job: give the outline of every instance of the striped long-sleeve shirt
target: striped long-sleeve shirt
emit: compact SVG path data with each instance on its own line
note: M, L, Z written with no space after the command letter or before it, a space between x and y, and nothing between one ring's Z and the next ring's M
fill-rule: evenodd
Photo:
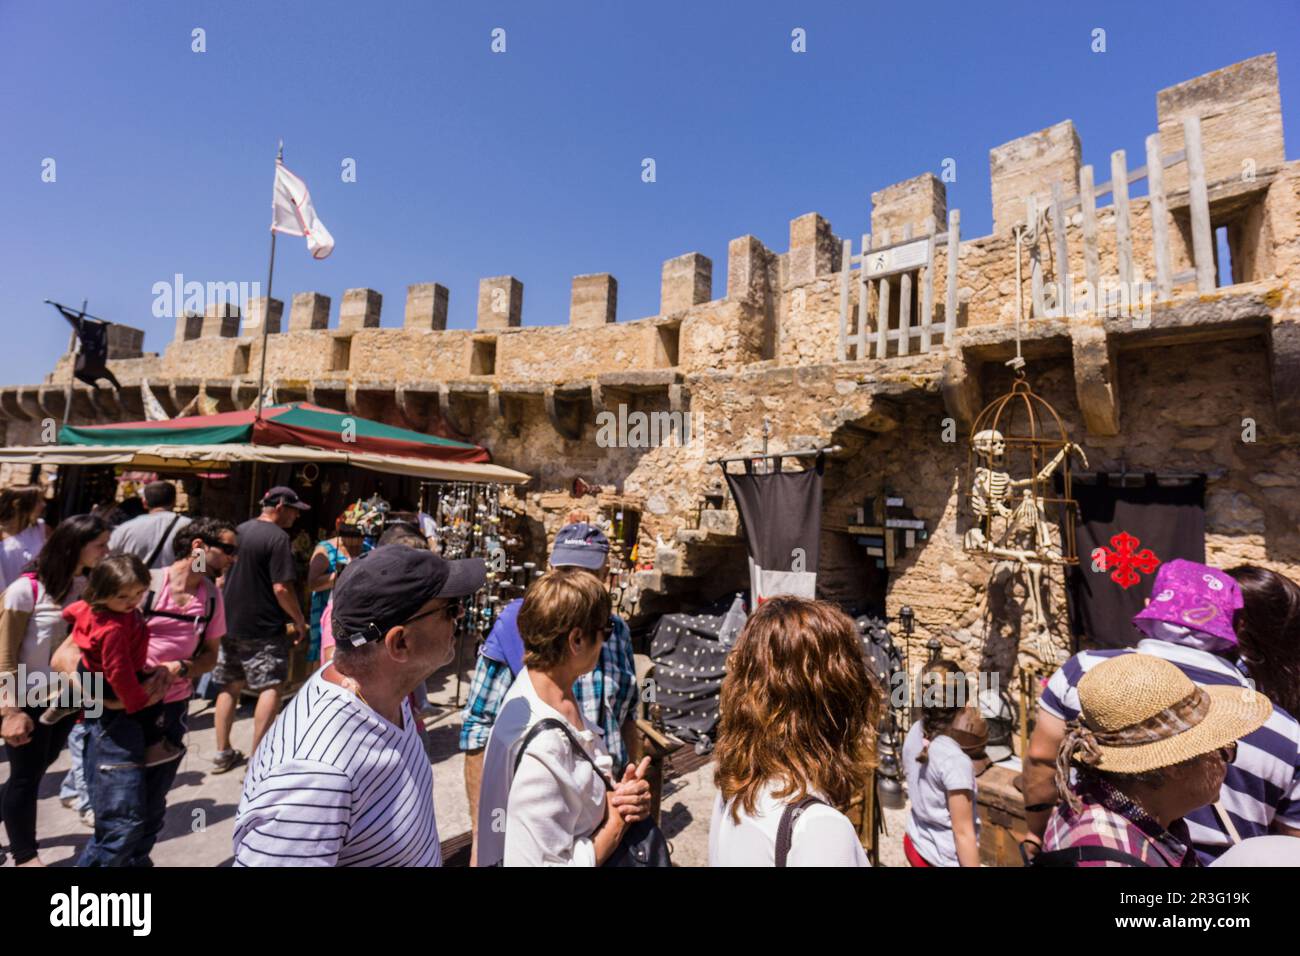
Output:
M233 838L236 866L441 866L441 856L434 809L431 769L407 701L402 702L403 727L392 725L347 690L324 679L328 667L316 672L269 730L257 750L245 780Z
M1300 725L1289 713L1275 706L1265 725L1240 739L1236 758L1229 767L1218 799L1241 839L1267 834L1275 820L1291 828L1300 828ZM1228 661L1206 651L1148 638L1139 642L1136 648L1083 651L1070 658L1050 679L1039 700L1043 711L1068 722L1079 714L1078 684L1084 673L1102 661L1121 654L1139 652L1160 657L1178 666L1188 678L1201 685L1249 685L1243 674ZM1200 861L1208 864L1233 843L1213 806L1197 809L1184 818Z

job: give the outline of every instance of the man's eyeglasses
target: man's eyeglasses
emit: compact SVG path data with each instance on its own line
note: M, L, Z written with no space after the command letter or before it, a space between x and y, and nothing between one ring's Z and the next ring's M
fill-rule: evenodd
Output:
M214 542L211 546L217 548L227 555L233 557L237 556L239 550L239 546L235 544L231 544L223 542Z
M1217 751L1218 755L1222 758L1225 764L1232 764L1235 760L1238 750L1238 743L1235 741L1221 748Z

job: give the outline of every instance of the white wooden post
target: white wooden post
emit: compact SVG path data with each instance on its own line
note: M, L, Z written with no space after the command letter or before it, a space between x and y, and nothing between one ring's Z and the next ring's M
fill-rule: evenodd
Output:
M1029 250L1031 263L1031 318L1043 317L1044 309L1042 267L1039 249L1037 196L1030 194L1026 200L1026 221L1029 235L1033 239Z
M1170 298L1172 291L1167 205L1163 181L1163 167L1158 134L1150 134L1145 141L1149 198L1156 272L1156 290L1158 300L1163 301Z
M883 276L878 281L878 291L877 340L877 359L883 359L887 357L888 343L888 330L890 303L890 279ZM884 229L876 237L878 247L888 246L890 234L888 229Z
M840 280L840 304L839 327L838 360L843 362L846 358L847 348L847 324L849 311L850 275L852 264L852 243L850 238L842 241L842 250Z
M1056 253L1055 276L1058 286L1058 307L1061 315L1067 317L1073 314L1072 294L1063 204L1063 190L1060 181L1054 181L1051 188L1052 202L1052 215Z
M1216 285L1212 235L1203 152L1200 116L1192 115L1184 118L1183 123L1186 158L1189 177L1189 200L1197 290L1202 293L1212 291Z
M932 215L926 218L925 227L928 237L925 272L923 280L920 321L921 325L921 352L928 353L932 346L933 302L934 283L933 278L933 267L935 248L936 219Z
M957 285L960 232L960 210L951 210L948 217L947 246L947 278L945 312L945 347L953 345L955 338L958 302Z
M1120 281L1128 288L1133 280L1132 247L1129 212L1128 178L1125 150L1115 150L1111 156L1111 182L1116 224L1116 233L1118 264Z
M899 324L899 355L908 355L910 350L911 310L912 287L913 283L912 273L909 269L900 275ZM904 226L903 233L903 241L911 240L913 233L913 226L909 223Z
M869 317L869 307L870 285L866 278L867 274L867 259L871 242L871 234L863 234L861 241L861 261L858 281L859 297L855 357L858 361L869 358L867 333Z
M1100 278L1100 270L1096 220L1096 204L1094 182L1094 171L1092 165L1084 165L1080 171L1080 189L1085 267L1085 277L1090 289L1090 307L1095 314L1098 310L1098 301Z

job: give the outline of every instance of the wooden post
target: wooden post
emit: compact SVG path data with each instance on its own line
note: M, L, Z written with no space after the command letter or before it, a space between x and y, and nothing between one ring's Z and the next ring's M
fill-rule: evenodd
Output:
M1026 200L1026 221L1029 234L1033 239L1030 247L1031 271L1031 318L1043 317L1044 309L1042 267L1039 249L1037 197L1031 194Z
M849 311L850 275L852 264L852 244L851 239L845 239L842 244L842 264L840 276L840 304L839 327L838 360L843 362L846 358L847 344L847 324Z
M947 239L947 279L945 313L945 347L953 346L956 330L958 301L957 284L960 232L960 210L949 211Z
M1214 255L1202 142L1200 116L1190 115L1183 119L1185 148L1189 179L1189 200L1197 290L1202 293L1212 291L1216 286Z
M1148 190L1153 238L1157 300L1162 301L1170 298L1172 290L1167 207L1163 181L1163 166L1159 146L1158 134L1147 135L1145 142L1148 177Z
M890 286L888 277L881 277L878 281L879 296L878 301L877 330L877 359L883 359L887 357L888 341L888 330L890 299ZM889 229L883 229L877 238L879 248L889 244Z
M921 311L919 318L921 329L921 352L928 353L932 346L933 302L934 285L933 276L933 268L935 249L935 236L937 224L934 215L926 218L924 227L927 231L928 238L926 263L923 281Z
M1054 181L1051 188L1052 202L1052 214L1056 255L1055 276L1058 286L1058 307L1062 316L1072 316L1073 310L1071 279L1068 258L1068 248L1065 229L1062 184L1058 181Z
M1120 281L1128 288L1132 281L1133 273L1126 155L1124 150L1116 150L1111 155L1111 181L1116 223L1116 233L1118 264Z
M906 271L900 276L899 325L899 343L898 354L904 356L910 353L911 304L913 280L911 271ZM913 233L912 224L904 225L903 234L904 241L911 240Z
M1097 297L1099 293L1100 271L1096 221L1096 205L1094 185L1094 171L1092 165L1084 165L1080 171L1080 189L1085 267L1085 277L1090 289L1090 306L1094 313L1098 311Z
M867 258L871 243L871 234L863 234L861 242L861 263L858 282L859 289L858 322L856 338L856 360L863 360L869 358L867 332L869 317L869 307L870 285L866 278L867 272Z

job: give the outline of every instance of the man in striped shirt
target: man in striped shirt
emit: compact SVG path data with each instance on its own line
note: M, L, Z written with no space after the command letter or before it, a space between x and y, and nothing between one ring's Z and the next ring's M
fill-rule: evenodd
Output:
M433 801L432 774L407 697L424 678L452 660L454 622L461 612L461 599L483 586L486 570L481 559L448 561L430 552L392 544L373 551L347 565L334 588L332 626L337 641L334 660L316 672L274 724L257 749L244 784L233 839L236 866L439 866L441 858Z
M1209 864L1235 842L1271 833L1300 837L1300 722L1276 705L1265 725L1242 738L1227 773L1218 803L1189 813L1184 819L1200 862ZM1159 620L1142 628L1150 635L1131 648L1082 651L1072 657L1052 676L1042 693L1023 783L1030 843L1039 843L1058 795L1053 781L1057 750L1066 733L1066 724L1079 716L1078 682L1086 672L1104 660L1128 653L1152 654L1174 664L1197 685L1252 685L1232 662L1207 647L1231 648L1227 640L1210 644L1204 631L1170 626ZM1233 610L1242 606L1236 582L1224 572L1202 565L1194 565L1202 577L1216 582L1213 599L1203 595L1198 603L1208 607L1212 600L1223 604L1223 617L1230 622ZM1173 597L1172 581L1158 575L1153 589L1158 601ZM1138 617L1156 618L1158 603ZM1175 560L1170 566L1193 564Z

